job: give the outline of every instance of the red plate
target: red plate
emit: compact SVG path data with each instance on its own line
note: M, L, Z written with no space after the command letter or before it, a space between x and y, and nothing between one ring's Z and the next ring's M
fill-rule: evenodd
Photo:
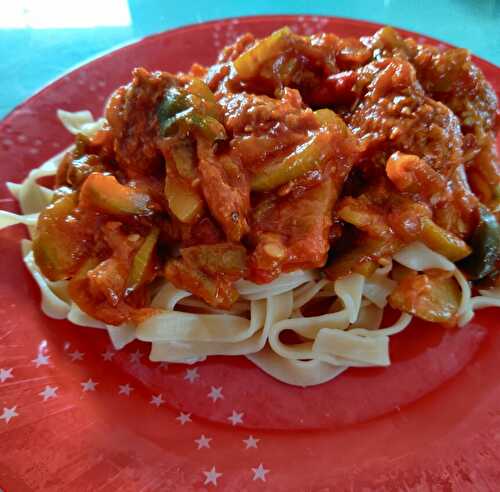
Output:
M103 332L49 319L39 311L40 292L21 263L19 240L26 234L20 225L0 232L0 317L0 486L7 492L72 490L77 491L188 491L215 488L232 491L443 490L497 490L500 477L500 400L498 311L482 310L468 327L451 331L419 322L391 339L392 366L386 369L351 369L330 383L306 389L287 386L270 378L245 359L216 357L192 367L181 365L160 366L147 361L147 346L137 342L114 354ZM248 30L260 37L286 24L300 32L331 31L345 37L372 34L379 25L333 18L273 16L227 20L187 27L157 35L108 54L64 76L21 105L0 124L0 181L20 181L29 170L69 144L71 139L55 118L56 109L76 110L89 108L99 116L108 93L128 79L134 66L173 71L188 69L192 62L211 64L220 48ZM475 59L496 90L500 91L500 71L489 63ZM18 211L2 183L0 194L2 208Z

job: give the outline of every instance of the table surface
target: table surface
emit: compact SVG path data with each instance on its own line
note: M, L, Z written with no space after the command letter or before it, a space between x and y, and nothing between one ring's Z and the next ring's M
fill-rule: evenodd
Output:
M496 0L354 0L317 0L313 2L286 0L255 0L244 2L240 0L195 0L184 7L178 2L155 0L87 0L83 3L72 0L0 0L2 13L0 17L0 64L2 75L0 79L0 119L18 104L45 85L76 66L103 53L151 34L180 26L226 17L278 13L327 15L368 20L420 32L453 44L469 48L474 54L500 65L500 2Z

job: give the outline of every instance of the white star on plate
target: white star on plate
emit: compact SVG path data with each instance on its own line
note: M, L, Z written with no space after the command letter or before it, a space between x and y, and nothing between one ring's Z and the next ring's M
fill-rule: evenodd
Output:
M85 382L80 383L84 392L93 391L95 391L97 384L100 384L96 382L94 382L90 377L89 380Z
M130 393L135 389L128 384L124 385L119 385L119 395L123 395L130 396Z
M38 394L43 397L44 402L51 398L53 398L57 397L57 393L58 387L52 387L48 385L47 385L43 391Z
M153 395L151 400L150 403L151 404L156 406L157 407L158 407L164 403L165 403L165 399L164 401L163 398L162 394L160 394L156 396Z
M213 466L211 470L207 472L208 471L204 471L203 474L204 474L206 478L204 482L204 485L212 484L216 486L217 486L217 481L223 474L216 471L215 467Z
M180 420L178 421L182 424L180 425L185 425L186 423L191 422L191 415L190 413L184 414L186 413L181 412L177 418L176 416L176 420Z
M246 449L253 448L257 449L257 444L260 440L261 439L257 439L250 435L247 439L242 440L242 442L244 442L246 446Z
M262 464L259 464L258 468L252 468L252 470L254 474L253 479L254 481L259 479L263 481L263 482L267 481L265 476L270 470L265 469Z
M7 369L0 368L0 383L2 383L6 381L7 379L15 377L12 374L13 368Z
M222 394L222 387L217 387L211 386L211 391L207 394L208 398L212 399L213 402L215 402L219 399L223 399L224 397Z
M198 373L198 368L196 367L192 369L187 369L186 372L184 379L190 381L188 382L193 383L200 377Z
M105 361L111 361L114 356L116 352L110 349L107 350L107 351L101 354L101 355Z
M8 424L11 419L18 416L18 414L16 411L17 406L13 406L15 407L9 408L4 407L3 409L3 413L4 414L0 415L0 419L4 420Z
M234 410L233 409L232 415L227 418L227 419L231 421L232 425L235 426L238 424L242 424L243 422L243 418L244 414L243 412L239 413Z
M133 353L129 354L129 358L132 363L139 363L141 358L144 354L138 349Z
M198 449L199 450L203 448L210 448L210 444L209 444L212 439L213 438L207 438L206 436L202 435L201 436L201 437L197 439L194 440L194 442L196 442L198 446L197 450Z
M48 361L50 357L49 355L45 355L41 352L39 352L36 358L31 361L34 363L35 363L37 368L38 368L43 365L48 365L49 363Z
M72 361L73 362L78 361L76 360L80 361L84 358L83 357L85 354L77 350L76 350L73 352L68 354Z

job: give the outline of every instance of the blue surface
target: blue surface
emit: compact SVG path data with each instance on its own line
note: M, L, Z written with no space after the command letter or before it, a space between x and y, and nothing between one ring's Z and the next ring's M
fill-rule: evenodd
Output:
M180 26L220 18L247 15L286 13L317 14L363 19L392 25L423 33L453 44L469 48L474 54L500 65L500 2L496 0L320 0L313 1L255 0L242 2L223 0L202 0L183 3L170 0L109 0L78 2L71 0L61 2L54 0L3 0L0 4L0 118L40 88L75 66L113 48L139 39L147 35ZM84 22L81 9L91 9L90 3L101 6L99 11L90 16L89 27L68 28ZM29 21L30 9L40 10L40 5L44 6L45 24L59 24L59 28L43 28L44 24L34 13ZM22 27L23 23L39 27Z

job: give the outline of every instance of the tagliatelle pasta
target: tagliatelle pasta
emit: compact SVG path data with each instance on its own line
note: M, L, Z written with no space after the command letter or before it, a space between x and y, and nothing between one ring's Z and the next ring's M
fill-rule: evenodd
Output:
M41 308L47 316L107 332L117 350L136 339L151 345L150 360L189 364L213 355L244 356L273 378L292 385L311 386L329 381L350 367L390 366L390 339L408 327L414 316L436 323L465 326L478 309L500 305L497 271L500 241L495 193L500 183L495 167L490 120L476 118L473 138L458 99L446 99L433 85L435 77L450 77L449 84L458 95L463 76L476 78L476 98L486 103L482 114L495 114L488 84L469 62L461 59L461 70L439 72L432 63L442 55L400 37L388 27L362 40L342 40L331 34L298 37L286 27L261 42L246 36L222 55L211 70L198 66L181 75L135 69L132 82L114 92L106 105L105 116L95 121L89 111L57 111L62 124L76 137L75 144L32 171L23 182L6 184L19 203L22 214L0 211L0 228L24 223L33 239L21 241L23 261L41 290ZM400 312L390 326L382 321L387 306ZM465 161L463 133L468 134L470 160ZM39 180L54 177L54 189L42 185Z

